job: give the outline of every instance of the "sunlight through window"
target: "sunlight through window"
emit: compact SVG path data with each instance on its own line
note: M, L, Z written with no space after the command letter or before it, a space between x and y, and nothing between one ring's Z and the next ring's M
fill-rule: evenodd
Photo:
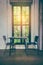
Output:
M24 37L29 36L29 7L27 6L21 6L23 7L17 6L13 6L13 15L14 27L14 36L17 37L24 36L22 37L26 36ZM19 38L18 40L13 41L19 43L20 42ZM22 39L22 41L23 41L23 40Z

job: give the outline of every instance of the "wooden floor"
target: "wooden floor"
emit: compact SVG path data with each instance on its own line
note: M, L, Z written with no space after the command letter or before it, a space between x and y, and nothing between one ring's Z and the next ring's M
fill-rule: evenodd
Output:
M9 51L7 50L5 54L3 54L4 50L0 50L0 65L43 65L43 52L39 52L39 56L37 53L37 51L33 50L27 50L27 52L24 51L26 50L13 50L11 56L9 56Z

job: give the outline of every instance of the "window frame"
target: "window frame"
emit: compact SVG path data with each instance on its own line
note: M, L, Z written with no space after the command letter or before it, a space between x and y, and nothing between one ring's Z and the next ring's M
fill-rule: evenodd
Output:
M29 42L31 42L31 5L27 5L29 6ZM14 26L13 15L13 7L16 5L12 5L12 36L14 36ZM18 6L17 4L16 6ZM22 6L21 4L20 6ZM21 30L21 32L22 32L22 31ZM22 36L22 35L21 34L21 36ZM14 43L14 40L13 41ZM21 42L22 44L22 41Z

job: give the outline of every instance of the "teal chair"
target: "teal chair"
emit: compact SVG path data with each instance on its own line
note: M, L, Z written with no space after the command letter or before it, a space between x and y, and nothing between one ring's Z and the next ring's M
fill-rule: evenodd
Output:
M7 40L6 36L4 34L3 39L4 40L6 47L5 48L4 55L6 51L8 46L9 46L9 55L11 55L11 50L13 50L14 44L13 45L12 40L11 38L10 42L6 42Z
M37 49L35 48L31 48L37 50L38 55L39 54L38 43L39 39L38 41L39 37L40 36L35 36L34 41L35 42L30 42L26 41L25 47L26 53L28 49L29 51L29 45L33 45L35 47L37 44Z

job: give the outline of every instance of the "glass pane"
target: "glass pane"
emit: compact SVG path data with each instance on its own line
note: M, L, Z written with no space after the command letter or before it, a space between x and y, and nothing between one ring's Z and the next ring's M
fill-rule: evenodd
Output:
M14 43L16 44L17 43L22 43L20 41L22 40L18 39L14 39Z
M29 7L22 7L22 24L29 24Z
M17 6L18 7L14 6L13 9L13 14L14 24L20 24L21 22L20 23L21 19L21 8Z
M27 15L29 15L29 7L22 7L22 16Z
M22 36L24 37L25 35L25 37L29 36L29 26L22 26Z
M13 15L20 15L21 13L21 8L17 6L18 7L14 6L13 9Z
M21 17L19 16L15 16L14 14L14 24L21 24L21 23L20 20L21 22Z
M24 37L28 37L29 35L29 26L22 26L22 36ZM29 38L27 38L28 40L29 42Z
M20 37L21 33L20 35L21 30L20 32L20 26L14 26L14 37ZM15 38L14 43L20 43L20 39L16 39Z
M14 26L14 37L20 37L21 33L20 26Z
M29 24L29 16L22 16L22 24Z

